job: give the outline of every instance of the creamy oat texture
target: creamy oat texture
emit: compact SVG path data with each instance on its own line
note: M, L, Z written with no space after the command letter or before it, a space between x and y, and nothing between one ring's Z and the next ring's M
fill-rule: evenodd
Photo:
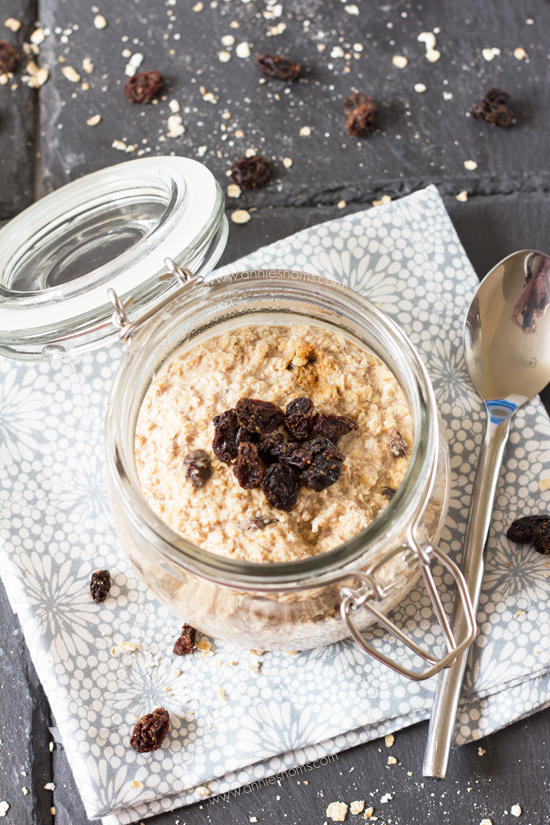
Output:
M206 340L174 356L159 372L144 398L137 423L135 445L136 466L143 492L152 509L178 534L215 554L256 562L285 562L326 552L364 529L389 502L382 489L397 489L406 473L412 441L412 422L407 403L395 377L382 361L337 333L312 326L296 325L291 327L258 325L236 328ZM245 490L238 485L230 466L219 461L212 451L213 419L245 396L273 402L283 408L298 396L309 396L318 412L349 416L359 427L337 441L346 458L339 481L320 493L303 485L295 508L289 513L271 507L260 488ZM196 490L185 476L183 460L194 449L204 449L212 459L212 476L203 488ZM390 435L396 428L409 446L406 457L396 458L390 451ZM247 529L247 522L260 515L275 520L262 529Z

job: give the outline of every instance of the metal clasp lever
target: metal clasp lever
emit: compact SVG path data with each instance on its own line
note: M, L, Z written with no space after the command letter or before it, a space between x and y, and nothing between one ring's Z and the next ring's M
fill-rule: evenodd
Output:
M155 305L134 321L130 320L126 311L134 302L134 297L130 296L122 302L114 289L110 288L106 291L114 309L111 321L120 331L120 339L127 342L140 325L151 317L167 303L171 301L183 286L187 285L192 280L196 280L190 270L180 267L170 258L166 258L164 262L168 271L159 276L159 281L168 281L175 278L179 285L178 290L171 292L169 296Z
M357 591L347 587L341 589L341 616L352 636L361 649L396 672L414 681L421 681L429 678L450 665L473 641L476 631L475 615L466 583L458 566L435 545L427 542L414 542L412 547L398 547L384 553L365 571L354 571L351 575L361 580L361 586ZM439 657L419 646L379 610L375 607L374 602L381 602L390 588L382 589L375 579L375 573L398 553L402 553L408 566L414 563L418 564L446 643L447 653ZM364 609L383 627L416 654L429 663L430 667L420 672L410 670L376 649L366 641L352 617L359 609ZM447 615L439 597L430 567L431 557L437 559L452 575L457 585L458 595L464 607L467 629L467 636L458 643L454 638Z

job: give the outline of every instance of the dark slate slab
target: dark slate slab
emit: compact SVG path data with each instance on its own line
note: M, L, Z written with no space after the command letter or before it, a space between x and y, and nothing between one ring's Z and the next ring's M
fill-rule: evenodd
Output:
M98 32L90 5L43 0L41 16L53 33L42 47L52 67L52 77L41 93L43 176L47 191L91 170L144 154L177 154L201 157L224 185L230 164L248 149L259 150L275 163L274 182L261 192L244 195L239 202L250 205L302 205L333 204L341 199L364 203L383 192L397 196L436 181L444 194L471 193L547 192L550 180L547 140L550 124L547 35L550 30L550 6L542 0L533 0L527 5L505 0L496 6L472 0L386 4L359 3L360 14L352 15L338 2L284 2L282 17L266 19L266 9L258 3L179 0L173 5L147 0L113 0L102 9L109 25ZM142 70L157 69L167 78L163 96L155 106L127 103L122 94L128 60L122 53L143 53ZM496 84L511 92L518 123L508 130L486 126L465 116L481 92ZM379 127L363 140L351 139L344 129L342 101L354 89L372 94L380 107ZM254 57L265 51L283 53L303 63L303 80L288 86L274 80L261 84ZM180 138L166 138L171 99L179 102L186 133ZM435 30L441 59L429 63L418 33ZM69 82L61 72L71 65L91 88ZM500 48L500 55L489 62L481 56L483 47ZM251 58L237 57L238 44L250 43ZM391 63L394 55L406 56L409 64L402 70ZM81 68L85 56L94 62L94 72L88 76ZM135 148L127 154L112 147L114 140ZM232 54L229 63L220 63L218 53L226 49ZM88 117L101 114L99 126L86 126ZM235 46L223 47L221 37L235 36ZM479 163L475 172L464 169L466 159ZM516 48L523 48L527 56L520 61L513 55ZM268 36L275 25L287 26L281 34ZM421 95L413 88L422 82L428 90ZM285 156L294 162L289 170L282 165ZM304 126L312 130L309 137L299 135ZM364 50L354 53L354 43Z
M0 9L0 39L15 47L23 59L11 80L5 85L0 85L0 220L12 217L32 202L34 198L35 154L35 127L37 104L37 92L24 85L21 79L26 60L23 56L23 43L28 40L35 28L37 0L3 0ZM10 17L23 23L19 31L13 32L3 24Z
M20 825L48 825L53 822L49 809L53 802L52 793L44 789L44 785L52 781L53 773L49 748L49 709L47 701L26 647L19 622L11 610L4 588L0 583L0 771L0 798L11 805L5 822Z

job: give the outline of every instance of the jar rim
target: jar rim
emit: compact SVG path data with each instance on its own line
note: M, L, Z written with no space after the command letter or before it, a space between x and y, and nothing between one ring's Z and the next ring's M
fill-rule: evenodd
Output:
M263 269L213 277L205 282L190 282L187 293L174 299L174 317L181 319L202 309L213 311L215 305L238 305L238 291L258 304L306 298L315 306L337 319L345 312L361 327L375 331L385 348L385 356L374 350L394 373L406 394L414 425L414 436L409 465L404 479L392 500L365 529L331 550L306 558L287 562L259 563L227 558L201 548L179 535L150 508L140 488L134 457L135 422L147 388L142 379L156 341L166 339L168 318L152 318L132 341L121 362L111 392L106 421L107 461L112 493L122 503L134 526L148 540L161 544L161 553L172 562L204 578L230 586L250 590L287 590L315 586L345 578L367 551L375 553L391 538L414 532L428 501L434 484L439 434L436 401L428 374L414 346L397 324L369 300L332 279L286 270ZM354 336L341 328L335 330L352 341Z

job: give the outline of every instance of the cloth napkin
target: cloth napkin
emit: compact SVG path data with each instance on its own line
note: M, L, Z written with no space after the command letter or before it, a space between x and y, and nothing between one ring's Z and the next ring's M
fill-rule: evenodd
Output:
M368 658L349 641L293 655L281 652L261 655L213 639L210 653L174 658L171 650L181 624L144 587L118 545L108 504L104 461L103 424L108 392L123 350L117 343L68 361L32 364L0 359L0 496L1 500L0 571L48 697L89 818L103 818L105 825L130 823L319 759L429 717L436 679L413 684ZM314 227L262 249L215 274L266 267L304 270L339 280L376 302L406 330L428 367L451 447L452 499L440 546L459 561L485 414L467 376L461 349L463 317L478 282L436 189L432 185L403 199ZM500 479L478 616L480 632L473 647L455 732L456 745L478 738L550 704L550 566L545 557L510 543L505 536L506 525L517 517L550 509L550 422L538 398L517 412ZM161 751L140 756L127 746L135 719L159 706L169 709L173 727ZM430 627L427 597L419 585L396 610L397 623L417 615L423 632L439 638L435 623ZM109 568L113 578L112 594L102 606L89 598L90 574L97 568ZM370 635L409 666L413 663L406 648L374 628ZM442 587L443 569L435 569L436 580Z

